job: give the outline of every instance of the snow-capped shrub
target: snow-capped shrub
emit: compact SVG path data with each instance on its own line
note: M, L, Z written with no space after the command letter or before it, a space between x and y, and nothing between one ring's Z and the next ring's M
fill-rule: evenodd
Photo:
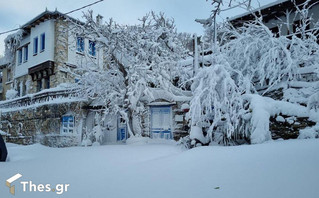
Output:
M190 149L192 147L191 142L191 138L189 136L185 136L185 137L180 138L177 143L177 145L179 145L187 149Z
M200 141L200 142L205 144L209 141L208 138L203 135L203 132L201 127L196 126L192 126L191 129L189 138L192 140L196 140ZM194 145L196 142L197 141L194 141Z
M16 90L12 89L8 90L7 89L6 96L7 101L8 100L13 99L17 97L18 93Z
M81 146L86 146L84 147L91 146L92 146L92 141L89 139L83 139L81 143Z

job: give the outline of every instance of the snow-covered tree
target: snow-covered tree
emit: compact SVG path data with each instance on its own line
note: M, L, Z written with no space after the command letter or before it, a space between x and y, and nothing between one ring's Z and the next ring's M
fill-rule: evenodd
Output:
M4 58L10 63L9 66L14 63L15 54L17 49L19 46L22 39L23 30L20 30L16 32L7 36L4 41L5 45L5 54Z
M191 101L189 116L191 119L191 125L192 129L190 138L198 140L204 144L213 140L217 142L226 144L235 134L239 125L241 117L240 116L244 113L243 106L243 101L241 97L243 90L242 91L233 78L233 75L237 75L235 71L230 66L228 62L224 59L223 55L216 52L215 56L211 56L211 62L213 66L200 68L200 69L196 76L194 77L192 87L193 97ZM200 133L198 128L205 129L208 134L204 140ZM194 127L196 131L193 131Z
M80 27L87 37L93 37L98 43L99 47L104 48L104 63L102 68L95 65L84 65L78 69L80 81L78 86L81 90L81 94L102 104L104 114L111 114L115 115L120 114L127 121L129 134L133 136L142 132L139 120L134 123L133 118L138 118L145 113L145 104L140 100L143 98L153 98L151 88L160 88L174 94L182 94L182 90L172 84L178 70L178 63L185 55L187 51L183 45L183 43L175 29L174 20L166 17L163 13L158 14L151 12L140 19L139 25L129 26L124 26L116 24L112 19L108 22L104 24L97 23L93 18L92 12L85 14L86 24Z
M240 27L235 28L229 23L220 24L218 27L218 41L213 43L211 34L214 29L211 16L208 20L197 20L203 24L206 29L205 42L211 44L205 46L213 52L209 57L205 57L210 61L210 66L202 68L200 72L195 76L192 88L193 94L189 114L193 128L190 137L199 140L203 143L209 142L207 138L221 142L218 137L225 137L230 139L237 135L244 137L249 137L252 143L259 143L271 139L269 128L269 121L270 117L283 112L294 115L298 115L296 108L300 108L304 114L304 107L283 102L277 102L272 100L253 96L267 94L279 88L283 88L283 92L289 87L289 83L299 80L301 70L313 70L318 67L319 59L319 46L317 42L317 29L310 30L306 30L306 26L311 22L315 24L308 15L308 11L311 5L306 4L310 1L306 1L301 8L297 8L296 15L301 17L302 21L296 29L295 33L291 35L278 35L271 32L262 22L262 17L256 17L254 21L247 22ZM311 97L307 98L309 108L315 111L317 104L317 95L315 92ZM271 101L276 107L269 106L266 101ZM213 14L218 13L218 7L214 10ZM291 111L283 107L293 107ZM223 2L214 1L214 4ZM261 100L264 104L258 104ZM208 132L208 136L205 137L206 132ZM226 90L232 90L231 93ZM217 124L223 121L221 125ZM199 130L199 127L205 131Z

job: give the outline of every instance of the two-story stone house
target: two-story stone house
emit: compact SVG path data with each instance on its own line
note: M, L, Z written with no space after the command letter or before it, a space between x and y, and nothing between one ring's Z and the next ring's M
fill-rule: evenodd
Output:
M1 130L6 132L13 142L18 142L27 143L36 141L37 137L44 144L55 146L78 145L81 140L82 130L86 126L87 118L88 110L84 110L83 106L85 101L78 98L70 88L77 80L72 74L74 69L81 64L87 64L92 61L96 64L102 66L103 60L102 49L98 49L95 40L86 38L79 34L75 26L81 22L61 13L57 11L52 12L47 10L23 25L20 31L10 36L5 40L7 48L6 55L2 60L0 66L2 70L2 97L4 101L0 101L1 121Z

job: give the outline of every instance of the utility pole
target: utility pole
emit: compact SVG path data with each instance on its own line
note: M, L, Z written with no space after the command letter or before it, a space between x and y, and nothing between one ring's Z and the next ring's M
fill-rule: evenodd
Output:
M217 14L215 14L214 17L214 44L216 47L217 43L217 25L216 27L217 21L216 23Z
M193 72L194 76L195 76L198 70L199 65L198 58L198 47L197 38L197 34L194 34L193 37L193 51L194 49L193 56L194 56L193 61Z

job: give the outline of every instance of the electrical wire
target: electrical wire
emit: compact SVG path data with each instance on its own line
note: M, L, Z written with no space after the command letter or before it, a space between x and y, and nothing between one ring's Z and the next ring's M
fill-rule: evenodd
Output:
M103 0L99 0L97 1L96 1L87 5L84 6L70 11L63 14L67 15L72 13L83 9L96 4L105 1ZM17 28L10 30L2 32L0 32L0 35L6 34L12 32L22 29L24 28L21 27L19 28Z

